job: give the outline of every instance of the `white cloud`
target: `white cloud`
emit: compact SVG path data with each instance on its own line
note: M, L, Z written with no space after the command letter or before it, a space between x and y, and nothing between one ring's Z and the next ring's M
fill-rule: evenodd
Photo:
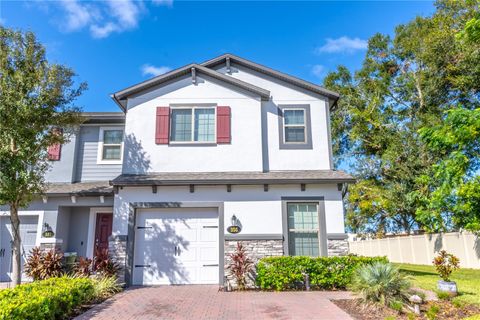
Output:
M313 65L313 66L311 70L312 74L319 78L323 78L324 75L326 70L324 66L322 65L317 65Z
M152 0L152 3L156 5L160 5L171 6L173 5L173 0Z
M131 0L106 0L108 17L101 20L101 23L92 24L90 27L90 31L93 37L98 38L103 38L107 37L114 32L121 32L135 28L138 24L143 6L141 2L136 3Z
M141 68L142 74L145 76L149 75L153 76L157 76L168 72L173 69L167 66L161 66L157 67L149 64L144 64Z
M0 25L6 25L6 19L0 17Z
M367 49L368 43L367 41L359 38L358 37L354 38L350 38L345 36L335 39L329 38L326 39L326 44L322 46L315 49L316 54L325 53L335 53L340 52L347 53L351 53L358 50L363 50Z
M117 25L113 23L109 22L102 26L96 25L91 25L90 28L91 35L95 38L103 38L108 37L111 33L115 31L119 31Z
M91 2L86 3L79 0L59 0L60 7L64 12L61 18L63 21L62 26L64 31L69 32L78 31L87 28L94 38L104 38L115 32L118 33L133 29L137 27L142 15L146 12L146 8L142 0L110 0ZM157 5L164 5L171 6L173 0L154 0L153 3Z
M80 3L76 0L63 0L59 2L61 6L64 10L66 14L65 19L65 25L66 31L76 31L86 26L92 22L94 18L93 12L96 11L94 8Z

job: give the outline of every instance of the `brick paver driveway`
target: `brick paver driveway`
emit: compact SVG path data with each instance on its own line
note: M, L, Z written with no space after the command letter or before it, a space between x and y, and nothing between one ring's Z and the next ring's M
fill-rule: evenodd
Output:
M208 286L192 285L190 286L167 286L131 288L98 305L75 319L81 320L86 319L133 319L137 320L150 319L187 319L191 320L204 319L329 319L353 319L329 300L331 299L341 299L350 297L347 292L220 292L217 286Z

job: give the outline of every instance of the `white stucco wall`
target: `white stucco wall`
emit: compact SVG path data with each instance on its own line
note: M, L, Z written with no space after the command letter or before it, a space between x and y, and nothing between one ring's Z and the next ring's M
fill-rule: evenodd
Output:
M234 87L226 87L224 83L220 84L216 80L203 76L198 76L196 85L192 84L190 76L183 79L128 100L128 110L126 118L126 135L123 173L151 172L194 172L229 171L262 171L261 112L260 97L255 97ZM155 144L156 107L165 106L192 105L198 105L203 104L215 106L230 106L232 119L231 126L231 144L191 145L159 145Z
M224 68L216 70L270 91L272 99L268 101L263 101L249 93L206 76L197 76L197 84L192 84L190 75L162 87L156 88L129 99L126 121L126 140L123 173L164 172L177 172L194 171L198 172L284 170L323 170L332 168L328 127L328 103L326 98L273 78L245 68L232 67L231 73L227 73ZM205 104L216 106L231 106L231 123L232 143L228 145L193 146L179 145L156 145L154 140L156 106L166 106ZM312 149L279 149L279 135L278 108L282 105L310 105ZM262 113L266 115L267 139L262 142ZM141 153L142 157L135 157Z
M269 170L315 170L330 169L334 167L331 162L328 129L328 100L324 97L312 93L282 81L246 68L235 65L231 67L230 73L228 73L225 67L216 70L222 73L263 88L269 90L272 98L271 101L266 101L262 102L262 108L264 108L267 114L268 138L268 148ZM278 105L310 105L311 125L313 148L308 150L296 150L280 149L279 144Z
M233 213L239 219L243 226L241 234L282 234L282 218L281 197L316 197L323 196L325 200L326 223L327 233L344 233L343 205L342 204L341 193L334 184L330 185L307 185L305 191L300 191L300 186L294 185L271 185L268 192L264 192L263 186L232 186L232 191L228 193L225 186L195 186L195 192L190 194L188 186L183 187L158 187L157 193L153 195L151 187L125 187L119 191L114 200L114 211L113 232L114 236L127 234L128 222L129 204L133 202L224 202L224 228L228 227Z

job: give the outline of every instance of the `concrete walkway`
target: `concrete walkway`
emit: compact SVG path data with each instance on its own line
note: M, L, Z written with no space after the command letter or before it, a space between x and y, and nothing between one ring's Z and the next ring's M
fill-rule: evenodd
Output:
M322 292L318 291L306 292L222 292L218 291L218 286L191 285L184 286L133 287L96 306L80 316L76 320L91 319L110 319L114 320L125 319L141 320L146 319L187 319L191 320L204 319L325 319L334 320L353 319L329 300L334 299L343 299L351 297L348 292Z

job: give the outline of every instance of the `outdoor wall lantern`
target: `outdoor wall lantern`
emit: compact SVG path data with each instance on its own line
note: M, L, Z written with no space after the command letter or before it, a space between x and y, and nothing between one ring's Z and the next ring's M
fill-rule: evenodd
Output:
M234 234L240 233L242 229L242 226L240 220L234 215L232 215L231 220L231 224L227 229L228 232Z
M44 223L44 225L42 235L45 238L52 238L55 234L52 229L50 225L48 223Z

